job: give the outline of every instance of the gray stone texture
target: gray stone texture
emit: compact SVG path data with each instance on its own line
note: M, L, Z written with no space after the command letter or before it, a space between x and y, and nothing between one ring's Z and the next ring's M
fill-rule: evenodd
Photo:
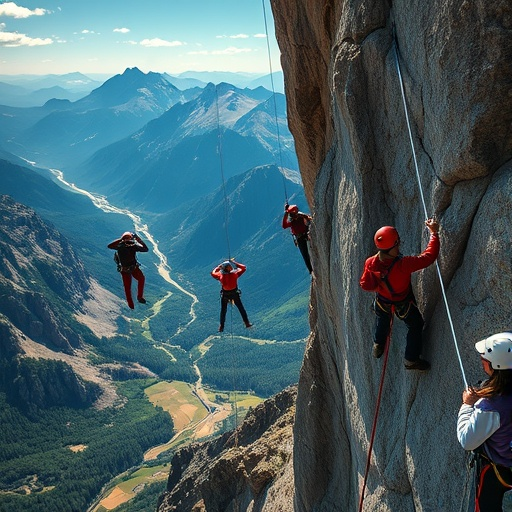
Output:
M294 429L295 511L357 511L383 360L373 360L371 353L374 316L371 310L372 294L362 291L358 283L365 258L373 253L373 234L381 225L394 224L401 234L403 254L419 254L429 240L424 225L425 216L436 215L442 227L439 264L463 366L469 384L483 377L473 343L488 335L512 328L511 212L512 194L512 3L508 0L340 0L271 0L282 57L290 127L295 139L303 182L314 219L312 251L315 274L311 303L311 330L300 378ZM414 276L413 287L426 322L424 356L433 366L426 375L404 370L405 328L399 320L394 323L388 367L364 505L365 511L465 511L468 480L467 455L457 443L455 425L464 384L436 269L435 265ZM396 35L414 146L425 203L424 209L419 190L397 73L393 29Z

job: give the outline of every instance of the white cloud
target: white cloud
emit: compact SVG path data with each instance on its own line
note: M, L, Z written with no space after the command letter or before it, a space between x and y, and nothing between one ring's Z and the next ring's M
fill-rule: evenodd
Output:
M221 50L212 51L211 53L214 55L233 55L243 53L248 53L253 51L252 49L244 48L228 47L227 49Z
M15 32L6 32L0 31L0 47L8 47L31 46L43 46L52 44L54 41L50 38L32 38L23 34ZM1 29L2 29L6 26L2 26Z
M51 12L45 9L38 8L31 10L27 8L19 6L13 2L7 2L0 5L0 16L8 16L16 18L27 18L31 16L41 16Z
M127 40L129 41L118 41L118 43L125 44L133 45L137 45L138 44L137 42L132 40Z
M245 48L228 47L222 50L206 51L207 50L197 51L193 51L186 53L189 55L234 55L242 53L249 53L255 51L251 49Z
M140 42L140 45L147 47L171 47L182 46L186 43L184 43L180 41L169 41L163 40L159 38L154 38L152 39L145 39Z
M130 29L126 28L122 27L124 28L116 28L112 31L114 32L123 33L123 34L131 32L130 31Z
M91 30L85 29L80 32L80 33L85 34L95 34L96 32Z
M246 39L250 37L246 34L244 34L240 33L242 34L230 35L217 35L216 38L219 39L225 39L229 38L230 39Z
M257 33L259 34L254 34L253 38L265 38L267 37L266 34L262 33Z

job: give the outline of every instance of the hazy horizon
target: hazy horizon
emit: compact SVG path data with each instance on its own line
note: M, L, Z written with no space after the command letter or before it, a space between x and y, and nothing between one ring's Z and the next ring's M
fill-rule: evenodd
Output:
M117 75L129 67L136 67L145 73L150 71L175 75L188 71L249 73L266 74L280 70L280 53L275 39L272 13L269 0L244 2L242 6L238 0L221 0L213 4L205 0L198 0L176 4L147 0L142 8L137 4L124 3L118 0L63 3L54 0L25 0L0 4L0 61L3 75L32 75L63 74L78 72L85 74ZM271 61L269 64L268 45L271 51ZM266 29L270 37L267 44Z

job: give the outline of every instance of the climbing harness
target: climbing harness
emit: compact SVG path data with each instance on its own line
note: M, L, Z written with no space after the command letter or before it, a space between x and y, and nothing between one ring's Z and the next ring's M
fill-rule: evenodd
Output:
M386 341L383 366L381 374L376 406L373 422L365 471L362 488L360 496L359 507L358 511L362 512L365 490L371 461L371 457L379 414L383 388L388 360L394 314L394 306L391 306L390 324L389 331Z
M387 314L392 314L392 310L394 313L400 320L404 320L407 316L410 310L412 304L417 305L412 294L404 300L399 302L389 302L385 300L382 296L378 295L375 297L374 304L374 310L377 314L377 308Z
M429 218L424 196L418 165L409 117L405 93L399 60L399 53L396 35L393 31L393 36L395 60L404 110L414 164L421 199L425 216L427 219ZM453 323L443 282L442 276L438 262L436 261L435 263L445 306L453 338L454 344L460 367L465 387L468 390L468 385L461 357Z
M384 275L383 275L381 271L381 278L391 294L395 294L395 292L393 288L389 282L388 277L389 276L391 271L394 266L402 257L401 255L397 255L393 260Z
M505 506L505 499L509 503L510 496L512 485L506 482L500 472L498 465L488 458L481 450L478 449L472 452L472 457L469 465L469 469L475 468L476 473L475 480L475 493L474 497L475 501L475 511L479 512L480 510L479 502L485 478L488 473L493 471L498 481L507 491L504 492L503 501L503 511L509 510L508 506ZM512 477L511 468L507 468L503 467ZM461 512L468 510L467 505L465 508L461 508Z
M121 262L121 260L118 251L116 250L113 257L117 267L117 271L121 273L129 273L131 274L135 269L140 267L141 266L135 257L135 263L131 265L127 266L123 266Z
M500 466L493 461L488 457L486 455L483 450L477 449L477 451L473 452L474 460L478 466L478 470L481 475L480 479L482 482L483 478L482 472L484 473L491 469L493 470L497 479L501 485L508 489L512 489L512 484L507 483L503 477L501 473L499 468L501 467L508 472L510 477L512 478L511 468Z

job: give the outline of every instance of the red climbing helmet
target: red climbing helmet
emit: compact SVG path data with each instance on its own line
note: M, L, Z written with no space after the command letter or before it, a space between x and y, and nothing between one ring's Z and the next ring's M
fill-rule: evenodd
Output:
M384 251L389 250L396 246L400 241L400 237L395 227L389 226L385 226L376 231L374 237L374 241L377 248Z
M289 205L287 209L287 213L292 214L297 214L299 211L299 209L297 205Z
M130 232L126 232L122 235L121 239L124 240L132 239L133 238L133 234Z

